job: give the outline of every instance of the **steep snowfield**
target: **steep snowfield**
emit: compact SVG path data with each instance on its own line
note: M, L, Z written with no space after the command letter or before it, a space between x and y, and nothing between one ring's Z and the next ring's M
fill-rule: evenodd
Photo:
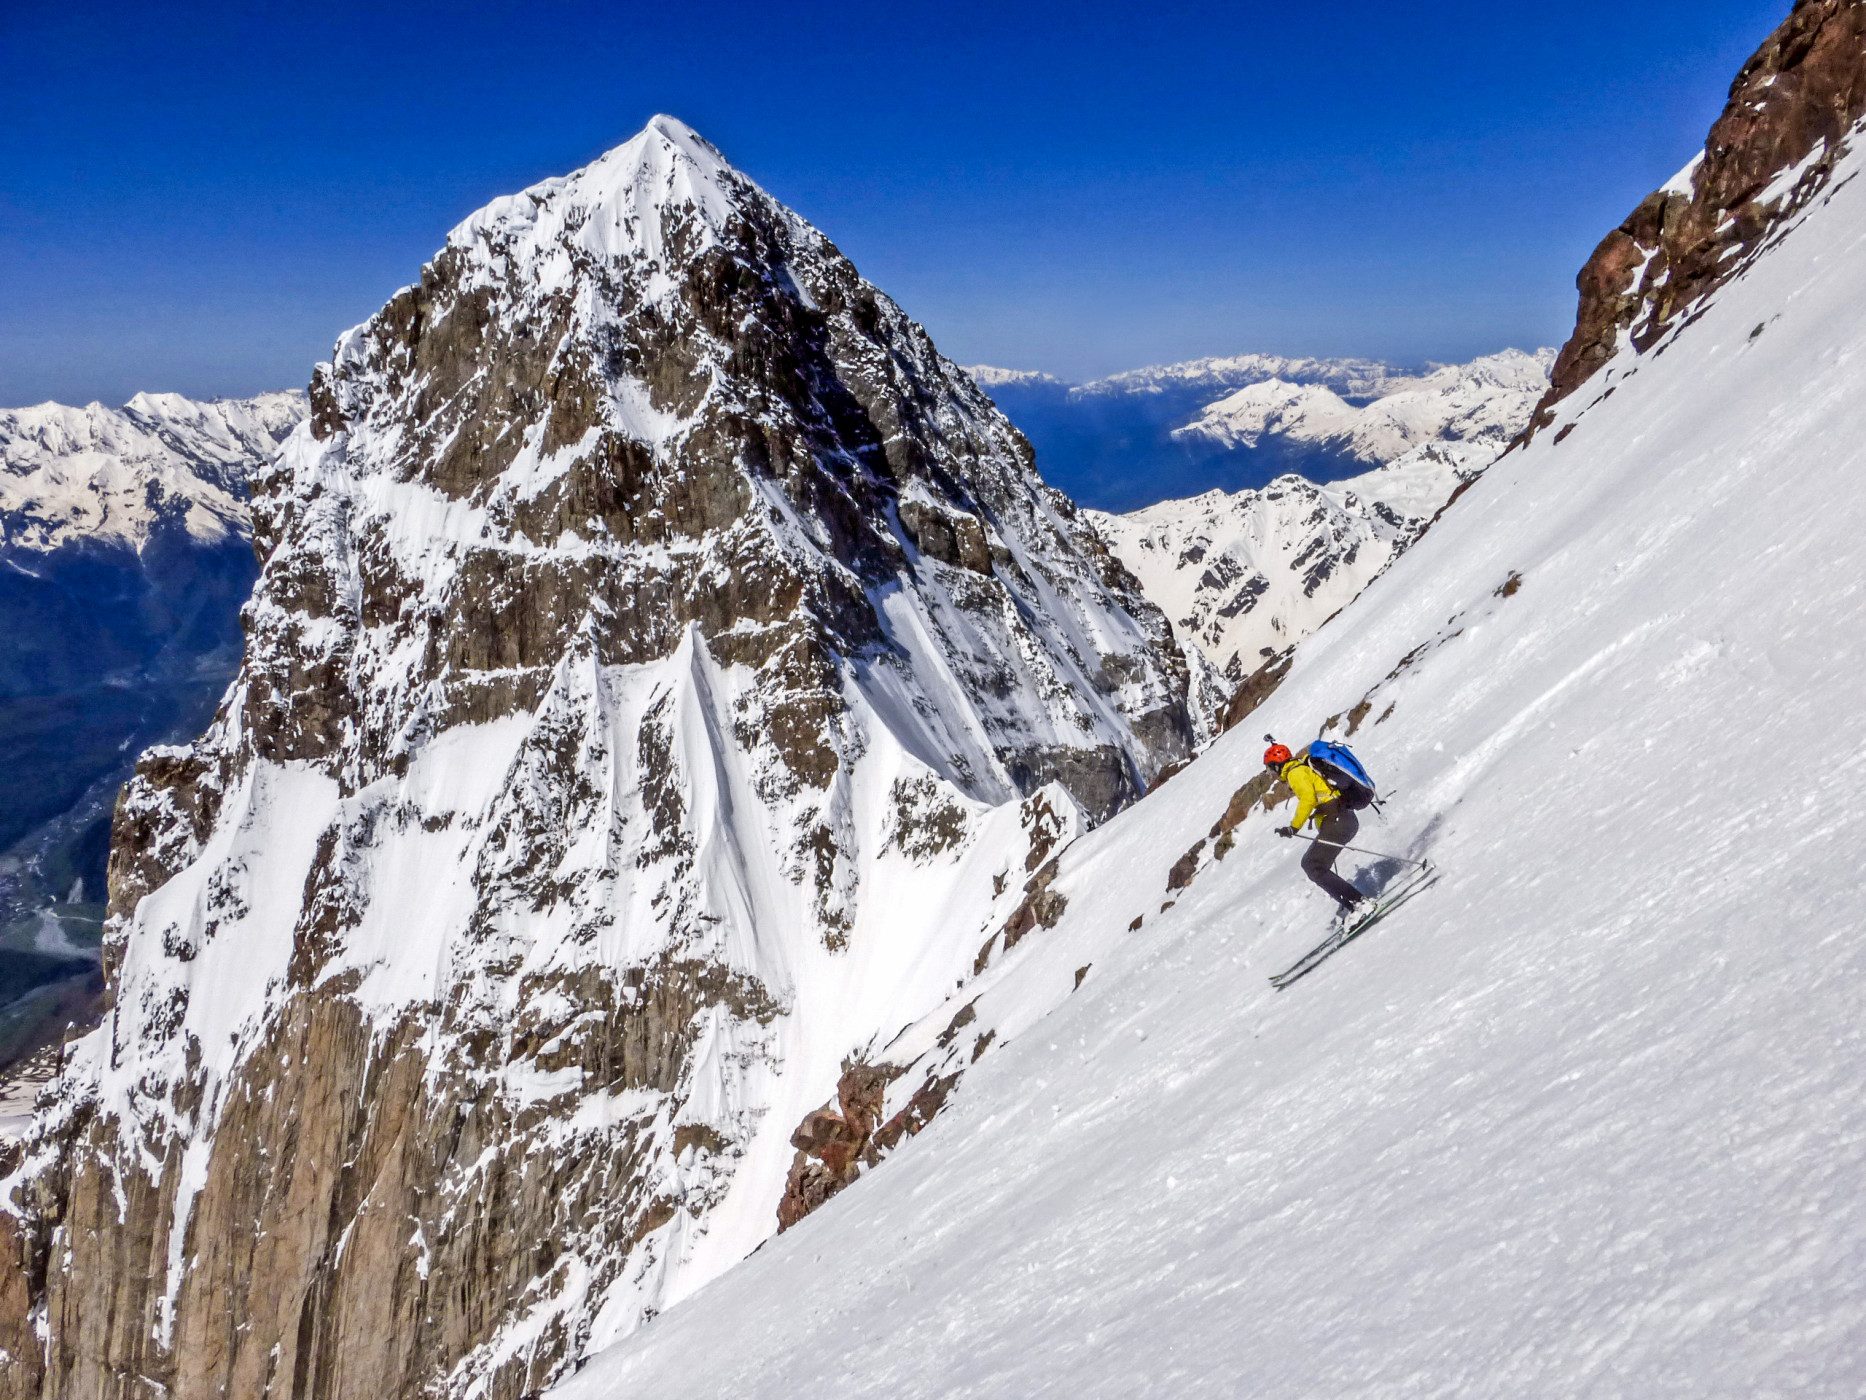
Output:
M1866 1386L1866 1100L1861 1099L1866 741L1860 541L1866 537L1866 182L1857 145L1821 201L1675 336L1641 356L1624 349L1526 449L1508 455L1341 617L1312 638L1270 703L1152 797L1069 848L1055 883L1068 911L986 972L965 1037L996 1033L940 1120L821 1212L559 1389L564 1400L628 1396L1430 1396L1857 1397ZM1362 844L1433 858L1439 885L1285 993L1264 981L1318 938L1325 911L1261 809L1246 817L1222 863L1207 839L1235 789L1256 773L1262 732L1304 739L1327 717L1358 709L1356 745L1392 796ZM1167 867L1202 840L1198 877L1163 913ZM953 1005L907 1035L903 1054L952 1017ZM1372 885L1379 869L1351 856L1343 865Z
M1359 461L1385 464L1430 441L1482 444L1498 452L1522 429L1548 385L1548 373L1557 352L1546 348L1533 354L1511 349L1461 365L1440 367L1416 379L1388 381L1380 386L1380 396L1357 408L1322 381L1289 382L1280 378L1249 385L1207 406L1196 420L1174 431L1174 439L1196 451L1225 450L1256 446L1267 437L1334 448Z
M206 544L249 533L245 483L254 469L269 460L306 411L303 392L268 393L251 399L198 402L176 394L139 394L119 411L95 403L79 408L52 403L0 411L0 545L9 550L47 551L77 540L141 548L166 512L180 512L191 538Z
M1167 614L1182 645L1195 646L1234 686L1268 658L1310 634L1349 601L1421 533L1459 484L1480 473L1498 451L1488 444L1432 442L1362 476L1324 485L1290 473L1260 490L1214 491L1125 514L1087 513L1116 556L1136 576L1147 596Z

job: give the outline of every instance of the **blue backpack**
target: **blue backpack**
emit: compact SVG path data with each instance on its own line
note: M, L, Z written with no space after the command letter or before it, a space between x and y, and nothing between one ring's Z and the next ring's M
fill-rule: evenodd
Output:
M1339 792L1341 805L1351 810L1361 810L1376 802L1376 784L1359 760L1345 744L1319 739L1310 743L1306 760Z

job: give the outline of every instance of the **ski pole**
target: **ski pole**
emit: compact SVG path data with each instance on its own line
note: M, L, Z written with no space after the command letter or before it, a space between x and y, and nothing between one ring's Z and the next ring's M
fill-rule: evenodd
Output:
M1430 864L1426 861L1416 860L1388 853L1383 853L1342 843L1326 841L1318 837L1301 837L1313 844L1334 847L1344 850L1374 856L1424 868Z

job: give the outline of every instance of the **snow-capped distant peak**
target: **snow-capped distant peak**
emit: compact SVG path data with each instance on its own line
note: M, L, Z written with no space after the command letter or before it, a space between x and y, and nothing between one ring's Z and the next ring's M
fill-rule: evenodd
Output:
M1045 372L1030 370L1018 370L986 365L963 366L976 384L985 389L1010 386L1021 387L1054 386L1061 388L1068 387L1067 382Z
M1227 357L1207 357L1126 371L1078 386L1072 393L1075 398L1096 398L1205 392L1216 398L1230 391L1269 380L1280 380L1294 384L1326 384L1347 399L1374 397L1396 382L1411 378L1417 373L1375 359L1326 359L1254 353Z
M1165 501L1127 515L1087 512L1095 526L1154 603L1167 614L1182 645L1194 646L1235 685L1265 660L1306 637L1354 597L1422 533L1431 518L1461 482L1481 471L1495 453L1488 445L1432 442L1362 476L1322 486L1293 473L1279 477L1261 490L1209 491L1193 498ZM1296 390L1296 396L1325 395L1348 414L1355 412L1323 387L1272 385L1257 389Z
M1546 387L1555 352L1550 348L1531 353L1510 349L1460 365L1434 366L1412 378L1387 380L1379 397L1355 407L1322 382L1291 383L1277 377L1254 383L1208 405L1196 419L1173 432L1174 440L1195 451L1226 451L1255 446L1266 437L1332 448L1369 465L1393 461L1426 442L1437 440L1480 443L1499 451L1521 430Z
M173 393L139 393L118 411L95 402L80 408L49 402L26 408L0 410L0 548L45 551L80 542L141 550L162 520L178 520L197 543L212 543L250 532L245 486L252 472L269 461L307 410L304 393L284 390L247 399L198 401Z
M1208 407L1196 422L1175 432L1175 438L1190 437L1225 448L1255 447L1263 437L1271 435L1321 441L1351 434L1360 413L1323 384L1295 384L1272 378L1238 390Z

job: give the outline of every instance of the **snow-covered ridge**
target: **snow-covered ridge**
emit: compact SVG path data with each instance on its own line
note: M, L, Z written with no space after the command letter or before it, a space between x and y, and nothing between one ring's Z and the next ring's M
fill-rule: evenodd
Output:
M1351 600L1416 538L1460 484L1481 472L1497 452L1490 444L1432 442L1362 476L1323 485L1289 473L1260 490L1214 491L1125 514L1087 513L1110 547L1172 622L1181 644L1195 646L1234 686L1272 656L1303 639Z
M1410 369L1375 359L1296 357L1262 354L1209 357L1121 372L1074 387L1071 396L1087 399L1193 391L1218 396L1235 389L1271 380L1327 386L1344 398L1366 400L1407 387L1435 368Z
M293 427L306 416L305 394L297 390L234 400L195 401L173 393L141 393L117 411L95 403L80 408L51 403L0 411L0 547L13 551L47 551L84 540L141 550L160 521L179 518L194 541L207 544L250 533L246 486L253 472L269 462Z
M1038 386L1055 386L1059 388L1069 388L1066 382L1045 372L1038 371L1006 369L987 365L964 366L966 371L981 388L987 389L1011 386L1027 387Z
M1119 512L1178 498L1264 486L1289 471L1321 481L1351 477L1429 442L1471 445L1494 453L1526 426L1535 402L1546 389L1551 352L1504 351L1464 364L1405 368L1370 359L1304 359L1260 354L1208 359L1139 369L1075 387L1036 372L974 368L973 375L1031 440L1045 475L1088 506Z
M1052 387L1076 401L1138 396L1203 395L1215 399L1238 388L1270 380L1328 385L1346 399L1364 401L1414 384L1439 367L1405 368L1375 359L1292 357L1264 354L1243 354L1140 367L1083 383L1073 383L1045 372L984 365L966 366L966 370L982 388L1023 387Z
M1527 447L1504 455L1390 571L1303 646L1266 705L1152 796L1062 852L1047 888L1062 912L876 1058L912 1066L888 1087L889 1113L939 1075L951 1106L907 1146L753 1260L553 1392L562 1399L838 1396L922 1400L961 1394L1117 1397L1639 1396L1666 1399L1859 1395L1866 1294L1866 1102L1858 1092L1866 970L1862 705L1861 443L1866 441L1866 132L1858 130L1831 183L1652 355L1624 346ZM1351 739L1390 796L1356 845L1437 862L1439 882L1283 993L1266 982L1319 941L1328 916L1260 799L1261 733L1305 739L1324 726ZM1401 862L1348 853L1343 870L1373 889L1400 876ZM1782 754L1822 754L1784 778Z
M654 116L644 132L570 175L548 179L515 194L496 199L461 222L448 236L449 247L467 252L490 278L514 262L524 262L545 290L572 286L585 268L578 255L600 262L646 260L667 279L671 265L718 246L735 212L733 194L747 183L711 144L674 117ZM789 213L790 231L810 244L821 240L804 221ZM650 279L650 295L665 295L672 288L666 280ZM673 208L682 211L678 222L665 222L660 213Z
M1210 405L1195 423L1174 433L1175 440L1216 450L1256 447L1267 439L1331 449L1347 459L1382 464L1361 475L1323 485L1289 472L1259 490L1212 491L1123 514L1088 512L1100 534L1170 620L1181 643L1195 647L1234 685L1334 615L1414 541L1460 485L1477 475L1522 431L1544 390L1553 353L1512 351L1430 371L1357 408L1324 384L1264 380Z
M1322 380L1294 382L1278 377L1256 382L1208 405L1196 420L1174 431L1174 439L1198 450L1252 448L1268 437L1332 448L1368 464L1388 462L1429 441L1479 444L1498 452L1526 426L1538 400L1545 394L1556 350L1546 349L1530 354L1512 349L1462 365L1437 367L1417 378L1384 382L1373 400L1357 408Z

